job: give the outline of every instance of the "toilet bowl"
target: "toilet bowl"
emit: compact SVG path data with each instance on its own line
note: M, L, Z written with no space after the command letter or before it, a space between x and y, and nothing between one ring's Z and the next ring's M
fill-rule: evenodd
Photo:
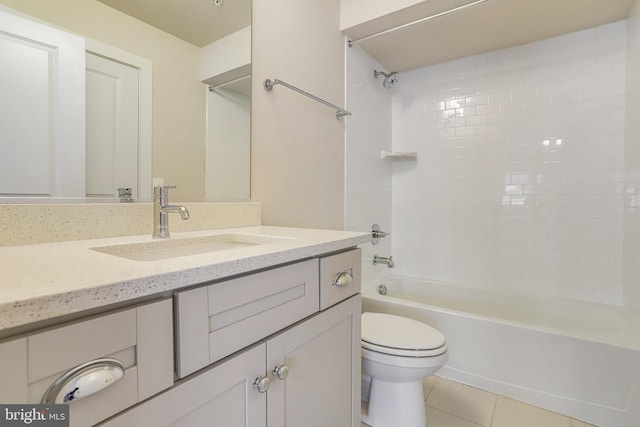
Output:
M363 422L373 427L426 427L425 401L422 382L424 378L434 373L447 362L448 356L444 335L429 325L411 319L389 314L365 312L362 316L362 336L361 341L362 375L371 379L368 395L368 409L363 409Z

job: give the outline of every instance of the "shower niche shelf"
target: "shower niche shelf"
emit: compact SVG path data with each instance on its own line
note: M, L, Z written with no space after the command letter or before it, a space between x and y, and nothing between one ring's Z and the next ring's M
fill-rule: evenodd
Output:
M381 150L381 159L396 160L410 160L417 161L417 152L400 152Z

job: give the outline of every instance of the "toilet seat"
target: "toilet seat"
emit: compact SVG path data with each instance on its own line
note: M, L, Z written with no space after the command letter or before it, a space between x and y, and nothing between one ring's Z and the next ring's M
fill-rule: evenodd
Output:
M362 348L376 352L395 356L414 357L418 358L439 356L447 351L444 335L439 331L423 323L404 317L381 313L364 312L362 316L362 335L361 344Z
M365 400L363 408L363 423L374 427L425 427L427 423L423 387L423 380L443 367L449 358L444 336L438 330L415 320L388 314L365 312L361 318L362 333L361 337L361 365L363 378L368 377L370 381L366 390L363 380L363 395Z

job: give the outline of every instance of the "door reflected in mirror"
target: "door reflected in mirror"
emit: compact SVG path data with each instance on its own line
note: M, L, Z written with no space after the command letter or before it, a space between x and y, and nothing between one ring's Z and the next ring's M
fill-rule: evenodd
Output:
M220 7L207 0L160 1L129 0L0 0L0 7L86 39L98 42L149 60L152 65L152 119L148 131L152 138L152 158L147 171L137 171L145 176L139 180L144 189L150 187L151 177L161 178L166 185L177 185L174 198L175 202L249 200L250 118L250 92L251 54L250 37L251 7L250 0L225 1ZM245 44L221 58L219 45L229 44L225 40ZM58 200L54 196L34 196L50 203ZM34 201L29 199L3 199L4 202ZM85 155L75 161L85 167ZM99 151L91 150L94 165ZM96 167L87 167L87 183L92 170ZM112 193L117 195L115 180Z

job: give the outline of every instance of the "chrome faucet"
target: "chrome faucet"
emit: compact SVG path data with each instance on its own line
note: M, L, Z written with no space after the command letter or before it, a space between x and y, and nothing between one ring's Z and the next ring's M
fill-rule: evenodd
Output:
M162 185L154 187L154 226L153 237L162 238L170 238L168 213L180 213L182 219L185 220L189 219L189 212L185 206L168 205L168 192L170 188L176 188L176 186L163 186Z
M382 257L375 255L374 254L373 261L373 265L382 264L386 264L388 268L392 268L394 267L394 263L392 257L393 256L386 257Z

